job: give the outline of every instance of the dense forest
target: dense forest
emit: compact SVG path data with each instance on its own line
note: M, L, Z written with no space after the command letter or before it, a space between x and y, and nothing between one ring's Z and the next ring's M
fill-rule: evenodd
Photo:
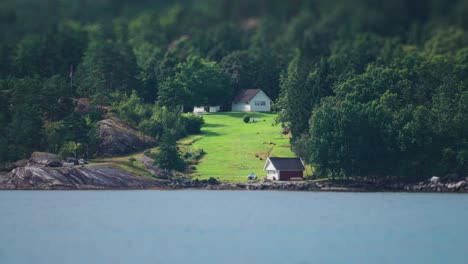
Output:
M12 161L26 157L34 150L91 157L96 144L95 125L109 111L155 138L178 138L189 133L197 119L181 114L181 105L188 111L192 106L224 103L226 108L236 91L247 88L261 88L275 101L274 108L279 114L277 122L292 129L291 141L294 152L312 165L319 176L406 177L412 178L468 172L468 13L468 0L395 0L389 1L367 0L192 0L179 1L113 0L1 0L0 5L0 161ZM79 98L87 98L91 104L87 112L75 111Z

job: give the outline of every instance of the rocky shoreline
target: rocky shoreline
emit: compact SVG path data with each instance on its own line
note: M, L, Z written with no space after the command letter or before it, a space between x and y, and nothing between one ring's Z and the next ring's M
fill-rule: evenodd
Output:
M0 190L140 190L144 189L173 190L193 189L206 190L239 190L262 191L318 191L341 192L412 192L453 193L468 193L468 178L452 177L444 183L440 178L435 176L423 182L415 183L405 183L340 181L315 182L311 181L298 181L280 182L262 181L239 183L222 183L213 178L206 180L179 178L168 180L160 180L153 178L136 176L126 171L110 166L99 165L89 166L74 166L68 167L64 166L65 162L56 155L48 153L34 152L30 159L20 162L20 166L5 174L0 173Z
M362 183L346 184L339 184L332 182L312 182L308 181L292 182L215 183L211 183L207 180L201 181L195 180L159 181L143 178L136 177L125 173L114 168L99 166L90 166L83 170L69 169L55 169L56 172L67 175L71 178L66 181L57 181L52 174L52 179L49 183L33 176L22 179L16 179L11 177L11 173L6 175L0 175L0 190L186 190L190 189L201 190L231 190L260 191L283 191L322 192L403 192L426 193L468 193L468 187L467 180L447 184L440 183L436 184L428 183L409 184L397 183L385 185L375 185ZM29 167L29 175L34 175L35 172L44 173L43 170L36 168L33 173ZM19 172L23 173L24 168L20 168ZM92 183L90 179L94 179Z
M123 190L156 188L160 186L160 182L150 178L145 178L136 176L126 171L110 166L101 165L89 166L64 166L67 162L63 161L56 155L48 153L34 152L28 161L21 162L20 166L5 174L0 174L0 190L112 190L119 189Z
M431 181L414 184L397 183L389 184L354 183L348 184L344 184L333 182L314 182L310 181L288 182L271 182L233 183L223 183L211 184L204 181L196 181L191 180L170 182L165 186L169 189L177 190L186 189L222 190L238 190L261 191L311 191L334 192L408 192L431 193L468 193L468 179L463 180L451 183L431 182Z
M156 188L160 186L159 182L145 178L137 177L125 171L107 166L88 166L81 168L68 168L64 167L58 168L51 168L35 166L17 168L5 175L0 175L0 190L122 190L145 189Z

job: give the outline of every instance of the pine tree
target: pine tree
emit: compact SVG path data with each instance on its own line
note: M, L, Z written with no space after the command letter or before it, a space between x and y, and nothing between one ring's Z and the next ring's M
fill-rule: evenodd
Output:
M170 130L165 130L163 134L161 139L161 143L159 148L159 152L156 157L156 161L162 169L182 171L185 167L184 163L179 154L175 139Z

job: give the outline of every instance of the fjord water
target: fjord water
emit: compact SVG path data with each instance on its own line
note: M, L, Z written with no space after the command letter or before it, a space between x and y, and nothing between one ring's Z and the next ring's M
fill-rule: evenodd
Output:
M127 263L237 263L395 263L467 263L468 231L468 195L384 193L336 193L213 191L59 191L48 192L15 191L0 193L0 264Z

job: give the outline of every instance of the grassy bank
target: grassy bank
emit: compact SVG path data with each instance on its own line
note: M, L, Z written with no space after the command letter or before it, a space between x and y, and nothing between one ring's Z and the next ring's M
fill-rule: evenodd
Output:
M178 142L187 142L194 141L191 147L205 150L206 154L197 166L195 171L193 171L192 176L202 179L206 179L212 177L219 177L220 181L237 182L241 182L245 181L247 176L250 172L254 172L260 177L264 176L263 168L265 160L268 156L281 157L295 157L290 149L289 136L281 134L281 127L272 125L276 115L269 113L254 113L248 114L253 118L257 119L259 122L245 124L242 119L247 113L228 113L224 113L208 114L204 115L205 123L201 136L193 136Z
M204 114L205 124L202 129L201 134L188 136L178 141L179 149L183 153L201 149L206 153L196 166L189 166L188 172L193 178L206 179L213 177L225 182L245 182L248 174L253 172L260 178L266 175L263 169L264 164L267 157L295 157L294 153L290 150L289 135L282 135L280 125L272 126L277 114L265 113L250 113L251 118L255 118L257 122L244 123L243 118L247 113L229 113ZM91 164L110 165L144 177L152 177L139 160L143 155L143 151L129 155L118 157L94 159ZM158 152L158 147L150 149L151 152ZM137 160L130 163L130 158ZM311 174L309 167L306 174Z
M150 172L145 168L143 163L139 159L144 156L143 150L142 152L134 153L129 155L123 156L104 158L100 158L91 160L89 165L106 165L114 167L128 172L138 176L144 177L153 178ZM157 147L150 149L151 152L157 152ZM131 159L135 160L132 163Z

